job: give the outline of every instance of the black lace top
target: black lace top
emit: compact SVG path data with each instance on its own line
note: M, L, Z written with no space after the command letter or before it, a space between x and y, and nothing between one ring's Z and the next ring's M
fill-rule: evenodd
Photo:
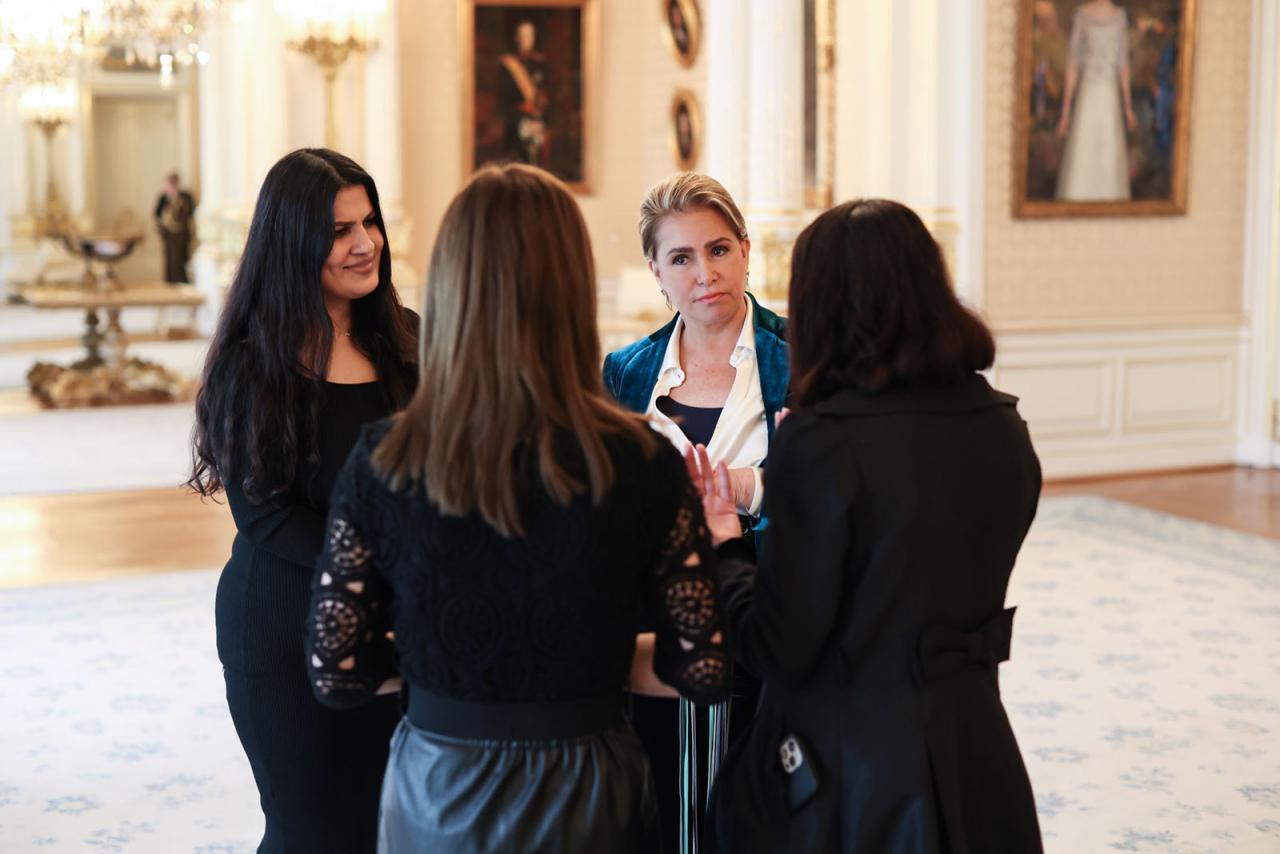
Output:
M420 488L393 494L371 470L370 455L390 425L387 420L364 429L333 491L325 546L314 577L306 656L314 692L325 705L344 708L369 700L383 681L399 672L407 682L441 696L470 701L555 702L621 693L628 680L637 624L656 626L655 671L659 678L700 704L726 699L730 686L729 660L720 609L714 556L703 521L700 501L678 454L664 441L648 461L633 440L610 440L616 471L615 487L597 507L584 495L563 508L550 500L532 473L519 474L526 536L505 539L475 514L463 517L441 515Z

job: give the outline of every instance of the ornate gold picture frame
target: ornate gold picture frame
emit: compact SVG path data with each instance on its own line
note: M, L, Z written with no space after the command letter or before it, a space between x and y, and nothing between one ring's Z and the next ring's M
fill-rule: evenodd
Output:
M682 171L689 171L694 169L700 157L703 140L703 124L701 110L695 94L691 90L682 88L675 93L670 108L670 129L669 142L677 168Z
M1196 0L1126 0L1122 5L1111 0L1020 0L1014 124L1013 215L1019 217L1179 215L1186 212L1191 98Z
M700 49L701 31L701 11L697 0L659 0L664 24L662 30L664 39L679 63L686 68L691 67L696 61Z
M525 162L547 169L579 193L591 193L595 123L595 85L598 78L598 37L597 0L459 0L460 52L463 75L463 171L466 176L487 162Z

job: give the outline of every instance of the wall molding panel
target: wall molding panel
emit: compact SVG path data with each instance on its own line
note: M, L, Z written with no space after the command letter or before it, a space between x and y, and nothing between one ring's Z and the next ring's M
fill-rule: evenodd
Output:
M1047 478L1233 463L1237 452L1237 409L1243 355L1247 342L1247 330L1239 323L1219 327L1205 328L998 333L999 353L992 375L995 386L1020 398L1019 410L1028 423Z

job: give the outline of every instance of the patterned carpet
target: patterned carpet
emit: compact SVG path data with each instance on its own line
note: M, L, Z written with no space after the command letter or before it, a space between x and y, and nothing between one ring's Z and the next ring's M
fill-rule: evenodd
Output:
M1019 606L1011 661L1002 671L1003 692L1035 786L1047 851L1059 854L1098 852L1280 852L1280 575L1280 544L1092 497L1046 499L1015 576L1008 602ZM0 592L0 851L192 852L227 854L252 851L262 827L252 780L226 713L212 635L212 602L217 573L199 571L80 586Z

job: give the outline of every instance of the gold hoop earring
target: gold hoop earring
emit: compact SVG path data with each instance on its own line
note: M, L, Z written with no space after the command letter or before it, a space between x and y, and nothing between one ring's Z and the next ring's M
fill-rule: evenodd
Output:
M674 310L674 307L665 289L660 288L659 290L663 297L667 308L670 310Z

